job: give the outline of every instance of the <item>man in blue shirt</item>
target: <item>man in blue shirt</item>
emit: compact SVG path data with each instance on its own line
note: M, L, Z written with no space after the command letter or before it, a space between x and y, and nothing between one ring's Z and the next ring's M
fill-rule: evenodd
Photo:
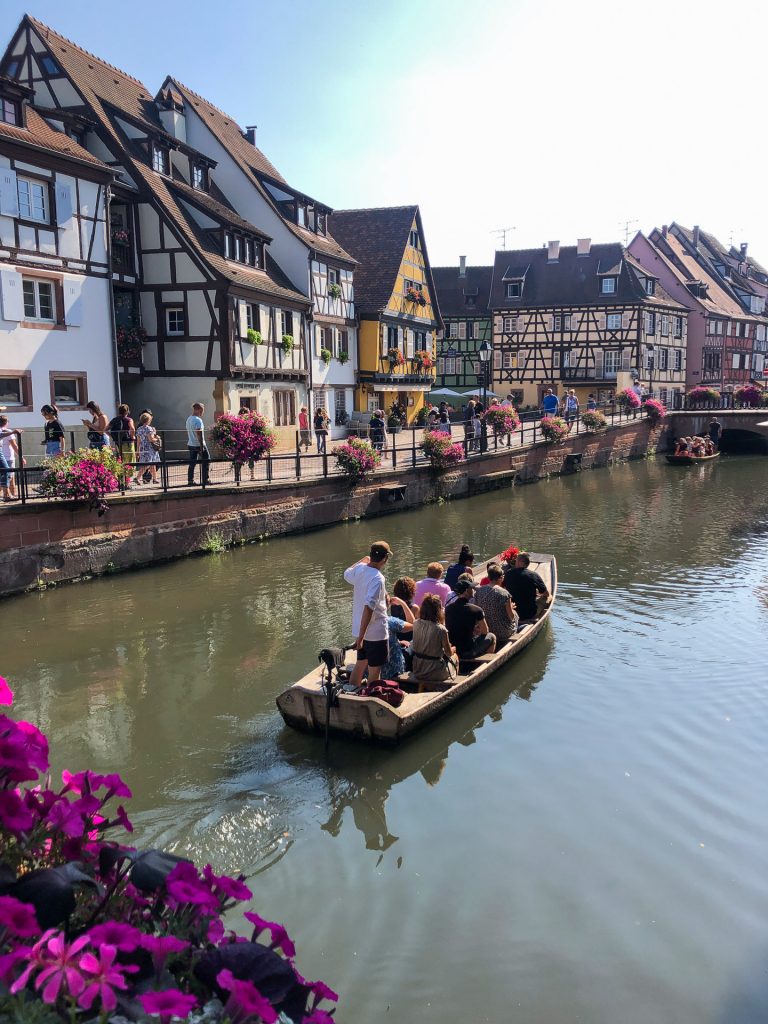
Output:
M192 407L192 414L186 419L186 427L188 438L187 444L189 456L188 477L188 486L192 486L194 482L194 471L195 463L199 459L201 463L201 470L202 484L205 486L209 484L209 453L205 443L203 415L204 407L202 403L194 403Z
M554 416L557 414L559 407L559 401L551 388L548 388L542 401L543 416Z

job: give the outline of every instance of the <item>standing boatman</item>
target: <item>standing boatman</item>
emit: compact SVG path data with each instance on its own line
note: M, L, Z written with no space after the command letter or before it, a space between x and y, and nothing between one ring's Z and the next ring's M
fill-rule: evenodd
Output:
M722 426L719 420L715 417L713 417L709 424L708 430L709 436L713 444L716 451L719 450L719 445L722 432Z

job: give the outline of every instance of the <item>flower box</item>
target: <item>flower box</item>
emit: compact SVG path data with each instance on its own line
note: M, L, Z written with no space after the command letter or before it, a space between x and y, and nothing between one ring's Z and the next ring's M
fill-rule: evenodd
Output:
M580 418L582 425L590 432L595 432L606 428L607 424L607 420L604 414L597 410L588 410L583 413Z
M764 393L762 389L755 385L751 384L736 388L734 392L734 399L736 403L751 408L760 406L764 400Z
M289 334L283 334L281 341L281 347L284 354L289 355L293 350L295 345L293 336Z
M349 359L349 353L343 350L338 353L337 358L339 363L343 365L347 363Z
M638 409L641 405L641 401L639 397L632 388L625 388L617 393L615 397L615 401L618 406L626 410Z
M562 442L569 435L569 426L562 417L556 417L549 416L541 418L540 425L540 429L543 436L547 443L554 444Z
M326 348L321 348L320 353L320 358L327 367L331 362L332 354L330 350Z
M345 443L333 449L332 454L340 470L352 484L356 483L362 480L380 464L381 458L379 453L370 442L362 438L353 437L348 439Z
M337 283L333 283L328 285L328 295L333 299L337 299L341 297L342 293L341 286Z
M514 408L510 406L502 406L495 404L489 407L485 414L486 423L492 428L495 434L504 435L510 434L520 426L520 420Z
M246 335L247 342L254 346L262 345L263 340L261 332L251 328L248 328Z
M390 370L397 366L403 366L405 361L403 354L399 348L390 348L387 353L387 358L390 364Z
M654 423L659 421L665 417L667 412L666 408L662 402L656 399L648 398L644 403L643 407L647 417Z
M464 458L464 451L461 444L452 442L450 434L440 431L431 431L426 434L422 443L423 452L429 458L432 469L447 469L460 463Z
M240 465L250 461L256 461L267 455L275 447L276 439L265 418L253 410L241 415L223 414L217 419L212 430L212 437L225 457Z
M691 389L686 395L689 405L698 406L704 405L709 406L713 404L719 404L721 400L721 394L717 389L699 385Z

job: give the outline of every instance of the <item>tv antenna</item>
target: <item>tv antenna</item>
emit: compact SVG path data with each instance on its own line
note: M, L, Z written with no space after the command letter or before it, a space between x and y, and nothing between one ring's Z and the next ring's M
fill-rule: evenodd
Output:
M639 223L639 219L629 219L624 222L620 222L620 226L624 233L624 246L628 244L630 236L631 228Z
M732 248L734 244L734 238L736 234L742 237L744 233L744 229L740 227L736 229L731 228L729 238L729 247Z
M493 234L501 237L502 245L502 249L506 251L506 238L507 234L512 232L517 229L514 225L513 226L500 229L496 229L491 232Z

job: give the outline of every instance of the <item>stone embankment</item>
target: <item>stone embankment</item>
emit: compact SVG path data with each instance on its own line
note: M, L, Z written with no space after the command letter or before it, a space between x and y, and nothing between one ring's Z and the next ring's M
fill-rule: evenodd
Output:
M80 502L38 502L4 508L0 516L0 596L94 575L143 566L219 547L314 529L350 519L373 517L443 499L461 498L488 490L630 459L643 458L666 445L667 426L653 427L643 418L595 434L581 433L556 446L543 444L501 451L466 462L449 472L437 473L424 466L377 473L374 479L352 488L333 478L234 486L218 486L205 492L195 489L112 497L109 511L102 519Z

